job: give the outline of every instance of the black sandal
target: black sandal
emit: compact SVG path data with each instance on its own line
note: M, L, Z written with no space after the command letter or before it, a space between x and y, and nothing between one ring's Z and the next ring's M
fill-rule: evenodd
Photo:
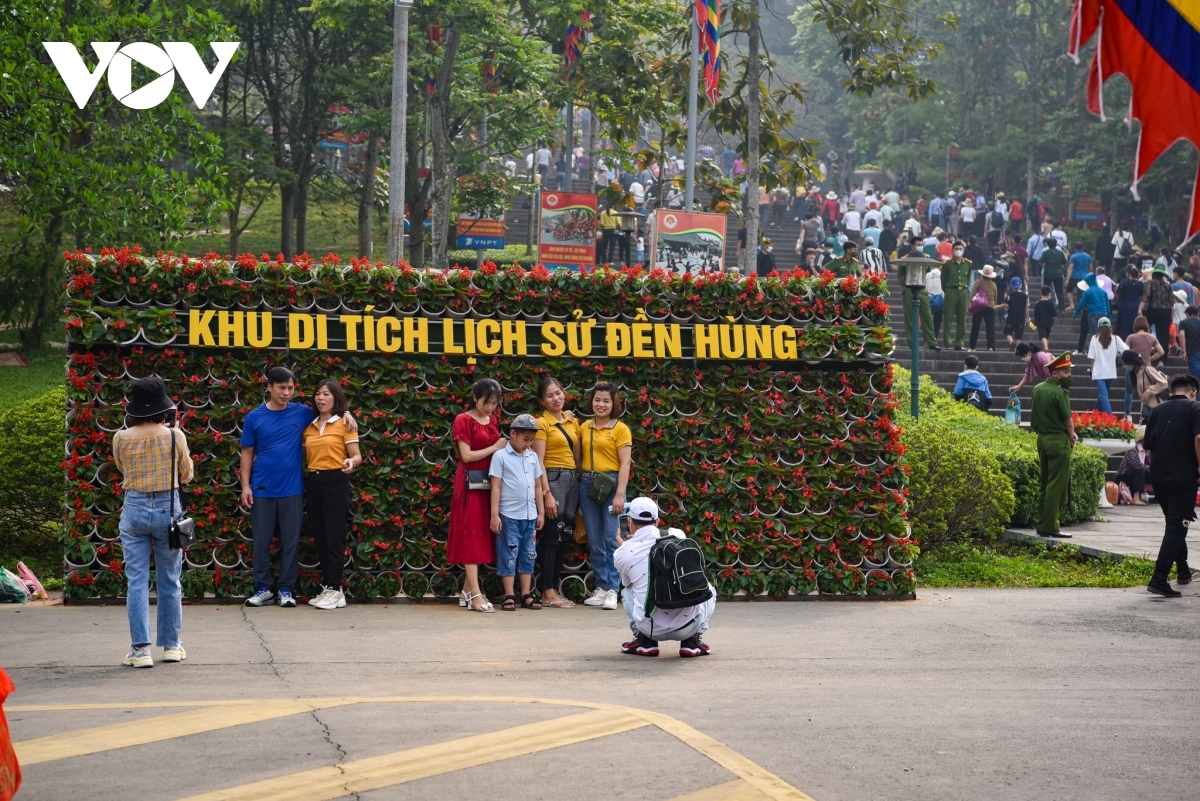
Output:
M529 610L539 610L543 607L540 601L533 593L527 593L522 596L521 608Z
M515 595L503 595L501 610L506 611L515 611L516 607L516 600Z

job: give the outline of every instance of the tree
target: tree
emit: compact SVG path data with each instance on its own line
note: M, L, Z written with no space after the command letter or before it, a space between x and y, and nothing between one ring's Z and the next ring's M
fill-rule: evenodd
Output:
M190 228L212 224L221 210L221 151L217 138L206 132L177 91L154 109L134 110L122 106L105 87L98 87L84 108L77 108L42 45L43 40L75 43L91 71L96 65L89 41L190 41L205 53L209 42L230 38L217 14L155 1L112 0L104 5L71 2L46 4L29 0L11 0L0 18L0 62L8 75L0 84L0 178L12 186L18 224L14 235L0 244L0 321L19 327L25 344L37 346L48 323L57 316L54 307L60 281L61 253L67 246L98 249L121 241L159 250L174 247Z

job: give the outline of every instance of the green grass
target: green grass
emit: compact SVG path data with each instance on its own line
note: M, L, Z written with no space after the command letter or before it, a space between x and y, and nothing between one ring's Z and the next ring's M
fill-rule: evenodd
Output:
M958 544L923 553L916 559L915 570L919 585L928 588L972 587L993 588L1099 587L1112 588L1146 585L1153 571L1153 561L1127 556L1120 564L1108 559L1086 557L1076 547L1064 544L1053 546L1040 543L1022 543L1010 541L1001 541L991 546Z
M63 386L65 381L66 352L63 348L45 345L35 350L21 350L21 353L29 363L30 367L0 366L0 408L9 408L42 394L51 389ZM12 343L15 339L15 332L3 330L0 334L0 343Z

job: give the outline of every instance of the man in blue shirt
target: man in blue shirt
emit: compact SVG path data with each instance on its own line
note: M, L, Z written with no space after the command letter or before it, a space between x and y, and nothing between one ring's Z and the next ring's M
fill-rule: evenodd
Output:
M939 191L930 203L928 211L929 219L931 225L937 227L945 228L944 212L945 203Z
M1069 259L1070 274L1067 286L1076 287L1077 283L1084 280L1092 271L1092 257L1085 252L1083 242L1075 242L1074 247L1074 252ZM1077 304L1080 296L1080 291L1074 291Z
M317 415L311 406L290 402L296 388L295 375L284 367L275 367L266 372L269 400L250 412L244 420L241 441L241 505L249 510L253 535L253 565L255 592L245 604L256 607L277 603L282 607L296 607L292 591L298 576L298 551L303 513L303 432ZM277 529L280 541L280 572L277 593L273 592L270 545ZM353 420L347 413L345 422L350 430L358 430Z

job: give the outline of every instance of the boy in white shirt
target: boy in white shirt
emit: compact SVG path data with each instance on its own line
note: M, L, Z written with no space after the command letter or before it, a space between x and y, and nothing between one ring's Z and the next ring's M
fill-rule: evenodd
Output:
M510 427L510 440L503 450L493 453L489 469L491 502L490 529L496 536L497 575L501 577L504 590L502 611L514 611L516 607L514 592L514 572L520 576L521 608L533 610L541 609L540 601L531 592L531 581L536 559L535 533L544 523L544 503L538 480L543 472L540 462L532 447L538 431L537 421L529 414L521 414L516 417Z

